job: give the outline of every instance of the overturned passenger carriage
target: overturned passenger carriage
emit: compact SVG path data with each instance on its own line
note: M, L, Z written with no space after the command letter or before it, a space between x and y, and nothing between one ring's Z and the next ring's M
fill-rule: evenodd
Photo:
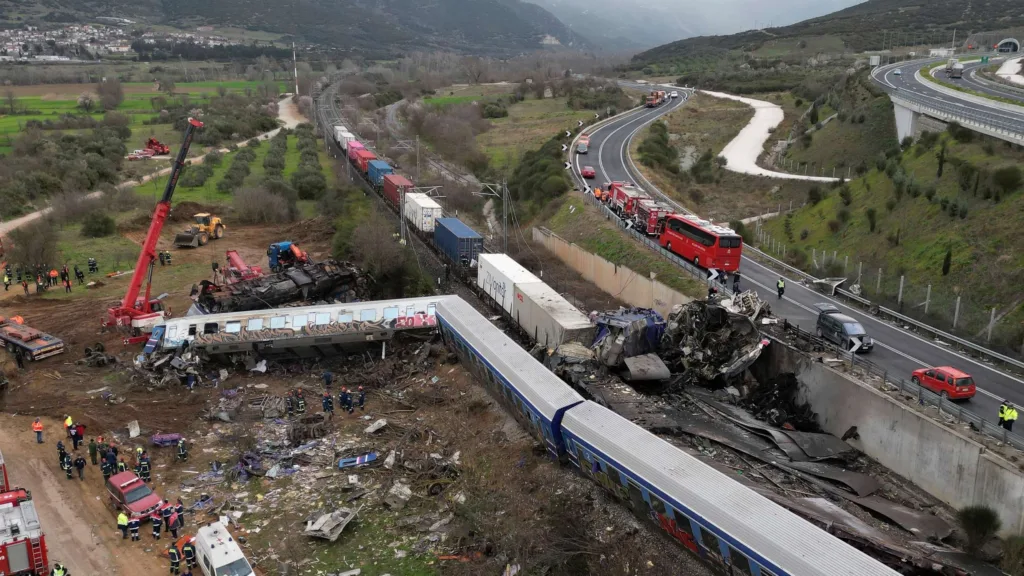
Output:
M193 289L193 296L202 312L211 314L265 309L304 301L331 300L349 302L365 298L367 283L360 269L349 263L329 259L322 262L304 264L262 277L245 280L229 285L219 286L205 280Z

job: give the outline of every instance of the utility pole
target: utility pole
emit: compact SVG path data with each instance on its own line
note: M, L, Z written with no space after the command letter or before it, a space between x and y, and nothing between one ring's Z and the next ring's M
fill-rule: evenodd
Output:
M292 45L293 51L293 70L295 86L295 96L299 96L299 89L297 71L297 59L295 47L295 43L293 41Z
M503 215L502 219L503 235L503 252L507 254L508 250L508 218L509 194L507 186L507 182L503 179L501 183L480 183L484 187L481 191L473 193L476 196L483 197L500 198L502 202Z
M954 56L956 53L956 48L955 50L956 42L956 35L957 29L955 28L954 30L952 43L951 48L953 52Z

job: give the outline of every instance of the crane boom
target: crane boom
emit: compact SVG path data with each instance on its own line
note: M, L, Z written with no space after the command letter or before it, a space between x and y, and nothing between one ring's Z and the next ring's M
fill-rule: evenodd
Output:
M157 243L171 208L171 199L175 189L196 129L203 127L203 122L189 117L185 130L183 143L174 161L164 193L154 210L153 216L129 285L124 297L119 306L108 309L107 326L135 326L136 320L156 314L162 319L162 312L153 309L150 294L153 266L157 258L156 249ZM144 280L147 280L145 297L140 300L139 295Z

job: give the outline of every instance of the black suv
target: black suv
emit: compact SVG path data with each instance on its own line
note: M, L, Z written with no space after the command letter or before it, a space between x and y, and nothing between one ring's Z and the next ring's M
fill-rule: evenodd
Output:
M852 350L858 341L860 345L856 352L869 352L873 347L874 343L872 338L868 336L863 326L857 321L849 316L842 314L834 305L826 303L821 303L814 305L819 311L816 327L816 333L818 337L832 342L847 350Z

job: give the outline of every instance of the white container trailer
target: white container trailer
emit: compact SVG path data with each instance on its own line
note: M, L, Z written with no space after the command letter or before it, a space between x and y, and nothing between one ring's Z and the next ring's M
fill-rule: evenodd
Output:
M592 345L596 332L596 327L590 319L544 282L516 285L514 290L515 310L513 317L519 326L536 342L550 349L567 342L575 342L588 346Z
M514 287L521 284L538 283L542 281L506 254L479 254L477 286L509 314L514 316L515 303L514 292Z
M425 194L419 193L405 193L404 210L405 218L418 230L424 233L432 234L434 229L435 219L443 217L443 211L441 206L431 198Z
M340 143L341 141L340 135L350 131L343 125L339 124L333 126L333 133L335 141Z
M347 152L349 142L355 140L355 136L351 133L346 131L338 135L336 139L339 145L343 151Z

